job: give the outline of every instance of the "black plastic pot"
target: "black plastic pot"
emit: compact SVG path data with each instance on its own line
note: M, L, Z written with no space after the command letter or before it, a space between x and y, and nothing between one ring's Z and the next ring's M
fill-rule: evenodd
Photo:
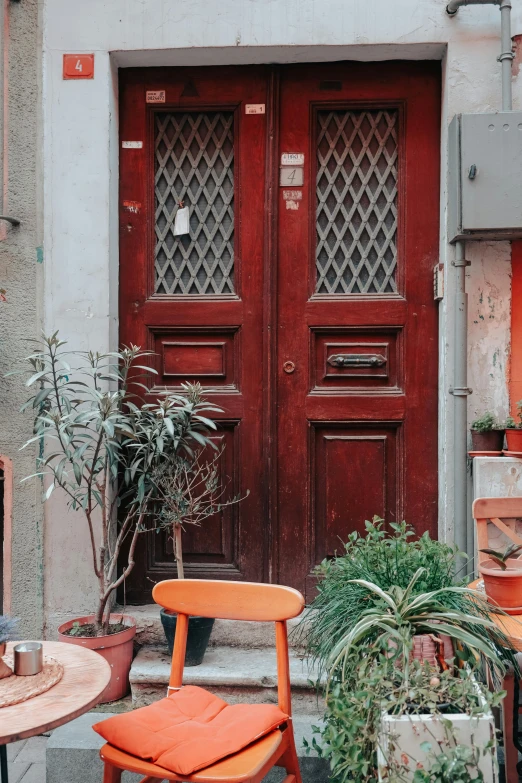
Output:
M187 646L185 660L185 666L196 666L202 663L209 641L214 623L214 618L194 617L189 617L189 623L187 641ZM177 614L171 613L161 608L160 615L167 642L170 655L172 655L177 621Z

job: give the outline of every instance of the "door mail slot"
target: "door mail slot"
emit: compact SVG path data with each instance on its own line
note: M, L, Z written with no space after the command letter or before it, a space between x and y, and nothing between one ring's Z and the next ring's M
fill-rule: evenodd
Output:
M336 354L329 357L327 361L331 366L339 368L348 367L379 367L386 364L386 358L379 354L369 355L371 354Z

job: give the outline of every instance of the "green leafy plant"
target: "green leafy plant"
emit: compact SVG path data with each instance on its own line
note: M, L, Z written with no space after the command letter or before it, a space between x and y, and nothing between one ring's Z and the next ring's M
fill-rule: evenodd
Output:
M362 617L371 601L368 590L356 580L363 579L386 591L395 586L406 589L419 569L423 569L413 588L413 595L432 592L445 588L465 585L464 578L459 579L458 572L466 558L456 547L431 539L428 532L417 538L412 527L405 523L393 524L387 529L380 517L374 517L373 521L365 523L366 535L351 534L342 554L321 563L316 572L318 578L317 593L308 613L297 629L299 639L321 672L329 668L328 662L334 648ZM476 595L468 592L451 592L444 595L444 603L447 608L488 620L488 605L475 599ZM504 648L509 646L503 634L495 628L484 627L483 634L491 641L499 656L505 655Z
M475 719L501 703L506 692L490 693L487 689L477 687L478 670L475 664L460 670L451 669L436 674L428 664L413 660L408 673L398 663L399 649L391 653L387 643L381 639L370 645L357 642L344 664L331 671L330 684L326 698L327 707L323 725L314 727L314 735L311 742L304 742L307 754L313 751L330 763L332 783L378 783L377 752L380 748L385 760L385 779L391 783L400 783L411 778L405 773L419 766L420 759L412 758L407 748L400 748L393 736L387 748L383 745L382 724L383 713L388 713L396 717L429 714L445 725L447 737L443 747L433 740L433 752L427 772L433 767L436 751L452 756L451 748L457 745L457 738L453 735L451 717L453 713L466 714ZM493 743L482 752L494 752Z
M489 412L485 412L482 416L473 421L471 425L471 429L477 432L483 433L488 432L494 429L497 429L494 416Z
M444 751L437 753L432 750L434 743L426 742L422 744L426 751L431 753L429 769L418 769L414 772L413 783L480 783L484 782L484 776L478 767L481 755L490 752L490 748L483 748L455 745Z
M45 449L34 475L46 482L45 500L58 488L66 494L71 509L80 513L89 531L93 571L98 582L98 601L95 611L94 634L108 633L112 595L132 571L139 535L150 529L150 516L157 493L155 477L161 465L177 456L190 460L196 448L212 445L207 434L216 427L208 416L219 409L205 401L198 385L186 385L182 394L164 393L157 402L141 404L140 391L149 389L140 380L156 372L146 363L152 354L134 345L115 353L65 352L65 344L56 333L38 343L38 349L24 361L31 372L26 386L34 389L34 393L23 407L35 410L34 436L24 446L39 440ZM126 545L125 563L121 563L124 541Z
M447 634L458 640L456 655L461 666L465 661L475 676L480 677L484 660L488 659L493 676L502 670L505 659L515 660L508 639L489 621L489 607L481 596L465 587L465 580L457 575L466 557L455 547L431 539L427 533L417 538L412 527L404 523L385 526L380 517L366 523L366 535L351 534L341 555L323 562L316 571L318 577L317 596L299 630L309 655L327 676L326 707L323 726L317 728L308 750L313 750L329 760L334 783L377 783L376 757L382 713L404 714L443 711L448 703L457 711L477 714L495 698L487 692L481 705L477 698L476 683L454 665L440 672L409 658L415 633ZM357 628L347 648L347 638ZM379 588L387 597L379 595Z
M507 417L505 428L508 429L522 428L522 399L516 403L517 409L517 414L518 422L516 422L514 418L510 416Z
M159 466L154 477L157 490L156 516L158 529L165 529L172 534L178 578L183 580L184 574L182 539L182 532L189 525L199 526L205 520L230 506L239 502L243 498L236 496L224 501L225 488L220 481L220 461L223 451L215 452L211 459L205 459L205 452L200 449L189 459L175 454L168 460Z
M513 557L522 550L522 545L512 544L507 546L503 552L496 550L486 548L479 551L489 555L492 560L498 564L502 571L507 570L507 560ZM522 568L522 560L520 564Z

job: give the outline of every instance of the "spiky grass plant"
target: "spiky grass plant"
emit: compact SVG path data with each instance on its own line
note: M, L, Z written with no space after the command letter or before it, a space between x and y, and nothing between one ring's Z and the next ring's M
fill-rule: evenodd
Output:
M387 591L394 587L406 589L419 569L423 569L412 590L413 596L453 587L465 587L466 579L458 572L467 556L453 546L431 539L428 532L417 538L412 527L404 522L385 528L382 518L374 517L372 522L366 521L366 535L351 534L342 554L322 563L316 570L318 581L317 594L310 611L297 630L298 637L321 673L328 671L332 652L343 637L353 629L371 605L373 599L360 580L372 583L382 590ZM488 621L489 607L476 593L447 591L444 595L445 609ZM496 626L484 625L484 636L493 647L500 659L514 660L508 640Z
M495 631L496 627L492 621L474 613L448 609L447 598L471 597L470 608L484 600L465 587L447 587L425 593L416 594L415 589L426 569L419 568L406 588L395 586L386 591L374 584L361 579L352 581L366 590L369 599L363 617L338 642L329 654L328 665L330 671L335 671L340 667L343 672L348 659L356 645L378 646L382 649L396 649L398 663L404 668L406 684L415 634L446 635L461 645L467 657L482 656L499 676L504 672L502 661L491 638L487 634Z

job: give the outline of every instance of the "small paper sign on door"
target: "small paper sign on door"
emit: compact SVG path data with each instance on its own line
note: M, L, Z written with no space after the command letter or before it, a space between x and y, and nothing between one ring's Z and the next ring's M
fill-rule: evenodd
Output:
M265 114L265 104L246 104L245 109L245 113L248 115Z
M280 186L285 187L298 187L303 185L304 181L304 171L303 167L285 167L280 167Z
M166 94L165 90L147 90L146 93L146 104L164 104L166 101Z

